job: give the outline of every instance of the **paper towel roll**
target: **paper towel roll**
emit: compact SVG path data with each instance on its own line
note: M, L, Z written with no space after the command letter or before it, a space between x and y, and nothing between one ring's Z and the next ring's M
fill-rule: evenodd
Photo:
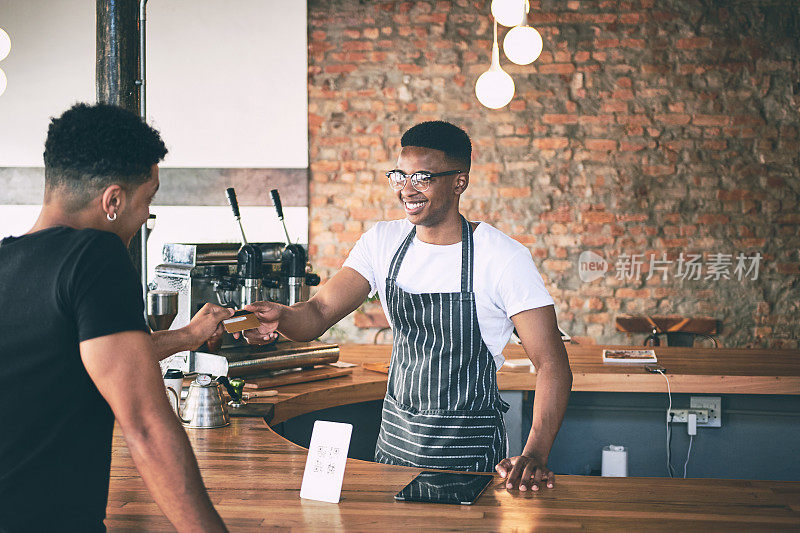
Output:
M612 445L607 445L602 450L602 462L601 473L603 477L627 477L628 473L627 464L627 450L624 446Z

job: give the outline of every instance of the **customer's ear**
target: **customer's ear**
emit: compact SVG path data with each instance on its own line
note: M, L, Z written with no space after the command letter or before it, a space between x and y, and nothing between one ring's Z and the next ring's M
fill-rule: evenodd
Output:
M101 208L109 219L114 220L119 213L124 209L126 201L126 194L124 188L117 184L114 184L107 187L103 192L101 196Z

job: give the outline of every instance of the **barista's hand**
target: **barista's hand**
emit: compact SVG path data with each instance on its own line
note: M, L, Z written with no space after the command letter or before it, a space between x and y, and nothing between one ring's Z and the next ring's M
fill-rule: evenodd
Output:
M208 347L209 351L214 352L219 349L224 332L224 328L221 322L234 314L234 310L209 303L206 303L195 315L186 327L190 334L192 339L192 345L191 349L196 350L205 343Z
M284 306L272 302L260 301L249 305L243 306L243 310L250 311L254 313L261 325L257 328L243 331L242 333L247 343L260 345L269 343L276 339L278 335L277 330ZM238 338L237 334L233 335Z
M547 468L545 461L541 461L532 456L524 455L515 457L506 458L501 461L495 466L495 470L506 480L506 489L514 489L518 487L521 492L530 489L537 492L543 486L550 488L554 487L555 476L553 472Z

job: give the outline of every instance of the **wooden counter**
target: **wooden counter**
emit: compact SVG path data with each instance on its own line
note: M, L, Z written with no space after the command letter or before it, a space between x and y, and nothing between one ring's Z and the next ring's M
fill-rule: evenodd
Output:
M327 529L357 531L395 529L434 531L525 531L541 528L598 529L602 530L645 529L655 531L697 530L800 530L800 483L766 481L558 476L555 489L524 493L504 490L498 477L476 505L467 507L395 502L392 496L421 470L348 460L340 505L300 500L299 491L307 451L275 434L261 419L235 419L230 427L210 430L187 430L212 500L232 531L250 531L265 528L303 530ZM746 357L737 350L715 350L714 357L690 362L691 352L680 348L657 348L658 357L681 392L712 392L707 385L717 383L714 392L797 394L800 377L796 352L784 353L747 351L753 357ZM149 496L117 428L114 438L107 525L110 531L169 531L173 530ZM353 375L327 381L282 387L280 396L267 399L276 405L271 424L323 408L382 398L386 384L386 376L357 368ZM570 347L569 351L577 390L663 391L663 377L637 373L596 363L602 347ZM388 346L343 346L341 360L354 362L387 360ZM535 374L500 375L502 389L534 389ZM507 357L522 357L520 348L507 350ZM747 378L755 378L756 385L748 385Z
M537 492L506 491L498 478L473 507L395 502L392 496L421 470L348 460L340 505L301 500L299 492L306 456L305 450L279 437L260 419L235 419L230 427L210 430L187 430L213 503L232 531L251 531L263 529L377 531L384 529L416 531L529 531L537 528L670 531L697 530L712 531L797 530L800 526L800 483L701 479L611 478L572 476L557 476L556 488ZM134 466L122 437L115 431L107 524L109 531L172 531L171 526L151 499Z
M656 347L655 351L660 365L666 368L672 393L731 394L800 394L800 351L787 350L712 349L669 347ZM324 382L282 387L272 423L278 423L303 413L324 408L384 398L386 388L386 375L356 368L353 375ZM662 375L644 372L643 365L621 365L603 364L601 357L603 348L620 348L620 346L598 346L566 345L573 374L573 391L631 392L651 392L666 393L666 383ZM391 345L341 345L340 360L359 364L366 362L388 362L391 354ZM500 390L535 390L536 375L528 372L501 372L497 373ZM509 345L504 352L507 359L526 357L521 345ZM291 402L283 402L287 398L291 398Z

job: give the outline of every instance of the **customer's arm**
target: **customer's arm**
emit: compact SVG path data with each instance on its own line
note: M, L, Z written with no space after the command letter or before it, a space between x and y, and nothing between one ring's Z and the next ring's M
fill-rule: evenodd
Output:
M156 331L152 333L153 351L157 361L176 353L187 350L195 350L205 343L211 352L218 349L224 331L221 321L231 317L235 311L231 309L212 304L206 303L195 315L187 326L174 330Z
M277 330L288 338L297 341L308 341L317 338L333 325L360 306L371 292L369 282L360 274L351 268L345 267L324 284L310 300L289 306L268 302L257 302L242 308L254 312L262 324L260 328L246 331L245 336L250 343L257 344L271 340L271 333Z
M81 359L89 375L112 409L123 430L128 447L140 473L155 501L178 531L226 531L225 526L213 506L202 481L196 460L185 432L169 405L149 334L139 331L125 331L80 342Z

